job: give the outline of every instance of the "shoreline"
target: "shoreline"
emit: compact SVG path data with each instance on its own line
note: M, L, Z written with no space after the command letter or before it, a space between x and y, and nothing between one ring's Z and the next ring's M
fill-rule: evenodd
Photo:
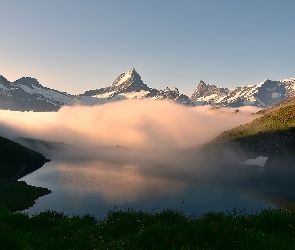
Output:
M18 179L19 179L37 170L42 167L47 163L51 161L50 159L45 159L45 161L43 162L31 164L21 166L21 170L15 174L15 175L10 178L8 182L1 186L0 185L0 189L2 189L6 188L10 186L14 183L18 181Z

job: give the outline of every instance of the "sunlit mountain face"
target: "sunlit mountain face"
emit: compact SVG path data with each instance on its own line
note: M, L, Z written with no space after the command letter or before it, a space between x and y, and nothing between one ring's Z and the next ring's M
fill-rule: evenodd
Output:
M13 82L9 82L6 78L0 76L0 109L27 111L57 111L61 106L84 105L99 105L111 102L129 99L139 99L168 100L170 102L192 107L202 105L238 107L245 106L253 106L266 108L295 95L295 79L293 78L278 81L266 80L256 85L249 85L238 87L234 89L223 88L208 84L201 80L196 89L190 97L181 93L177 87L160 90L150 87L144 83L141 77L135 69L133 67L125 73L121 73L113 83L109 86L93 90L88 90L84 93L79 95L72 95L42 86L36 79L28 77L21 78Z

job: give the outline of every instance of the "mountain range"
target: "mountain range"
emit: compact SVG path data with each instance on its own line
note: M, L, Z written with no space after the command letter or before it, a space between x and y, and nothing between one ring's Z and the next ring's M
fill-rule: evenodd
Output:
M217 87L200 81L196 89L190 97L179 92L178 88L166 88L162 90L151 88L144 83L139 75L133 67L128 72L120 74L118 78L110 85L106 87L93 90L89 90L84 93L77 95L72 95L65 92L62 92L42 86L36 79L29 77L23 77L13 82L8 81L5 77L0 76L0 109L4 109L24 111L56 111L61 107L65 105L73 105L77 104L84 105L96 105L114 101L129 99L141 99L166 100L188 106L206 105L235 107L246 106L254 106L266 108L295 95L295 78L292 78L278 81L266 80L256 85L247 85L233 89Z

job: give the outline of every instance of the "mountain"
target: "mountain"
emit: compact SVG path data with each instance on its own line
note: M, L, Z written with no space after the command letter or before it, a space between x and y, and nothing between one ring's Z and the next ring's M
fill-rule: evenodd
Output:
M269 108L265 109L263 109L257 112L257 114L267 114L269 113L277 110L287 106L295 105L295 96L294 96L292 97L291 97L285 100L280 102Z
M161 90L157 92L157 93L153 98L153 99L158 100L167 100L171 101L175 103L181 104L187 106L195 106L194 102L187 96L178 92L180 91L176 88L175 87L171 89L167 87L163 90Z
M133 67L126 73L122 73L110 86L94 90L87 90L84 94L80 95L82 103L86 103L91 99L85 99L85 97L89 97L96 98L100 103L105 102L115 101L127 99L143 99L150 98L156 100L168 100L172 102L182 104L188 106L195 106L195 104L191 101L189 97L185 95L180 93L176 87L171 89L167 88L163 90L159 90L152 88L148 87L142 80L140 76Z
M197 88L194 92L190 98L200 105L204 105L209 104L215 106L227 106L232 107L249 106L255 106L263 108L271 107L272 106L279 102L289 98L295 95L295 78L292 78L279 81L273 81L268 79L256 85L249 85L238 87L234 89L222 88L217 87L213 85L206 84L201 80Z
M94 90L89 90L79 96L84 97L94 97L101 100L106 99L106 101L122 100L126 99L139 98L152 97L159 91L149 87L144 83L139 75L133 67L126 73L121 73L119 77L109 86L102 88Z
M140 97L144 96L152 92L153 92L152 89L147 86L142 80L140 76L135 70L136 69L132 68L126 73L121 73L120 75L110 86L94 90L89 90L87 91L83 94L80 96L90 96L98 98L106 98L110 99L116 96L121 94L122 98L124 95L127 99L129 96Z
M71 95L65 92L60 92L56 90L44 87L35 78L25 77L21 78L13 82L9 82L6 78L0 75L0 109L5 109L21 111L57 111L61 106L78 104L83 105L97 105L109 102L135 98L140 99L151 98L157 100L165 100L190 106L195 106L188 96L182 94L175 88L171 89L167 88L161 91L147 86L142 80L140 76L133 67L127 73L123 73L109 86L94 90L89 90L82 94L78 95Z
M57 111L61 106L66 105L70 105L77 99L75 96L68 94L64 92L60 92L49 88L43 87L36 79L28 77L24 77L17 80L13 82L9 82L7 79L0 75L0 109L5 109L23 111Z
M89 90L82 94L78 95L72 95L42 86L36 79L28 77L23 77L13 82L9 82L6 78L0 75L0 109L4 109L24 111L56 111L61 107L65 105L73 105L77 104L84 105L96 105L128 99L141 99L166 100L187 106L205 105L237 107L250 105L263 108L267 108L272 106L279 102L295 95L295 78L277 81L266 80L256 85L247 85L233 89L225 88L221 88L214 85L208 85L201 80L190 99L187 95L181 94L177 88L167 88L160 90L147 86L142 80L140 76L133 67L128 72L120 74L118 78L109 86L93 90Z
M241 171L236 169L236 166L248 159L260 157L268 157L265 166L270 166L280 170L283 165L287 169L291 168L295 177L295 108L294 97L293 97L265 110L267 112L257 112L262 115L255 119L253 115L253 121L223 132L213 140L203 145L193 148L193 152L201 155L208 164L219 164L223 167L234 167L235 170L231 169L231 171Z

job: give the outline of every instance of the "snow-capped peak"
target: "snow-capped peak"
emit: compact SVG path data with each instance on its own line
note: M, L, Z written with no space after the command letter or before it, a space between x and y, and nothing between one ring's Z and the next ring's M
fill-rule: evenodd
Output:
M268 79L266 79L255 86L260 87L269 81L271 80Z
M123 72L113 83L112 85L119 85L125 82L129 79L133 77L136 78L136 77L140 77L139 75L134 68L130 68L132 69L129 69L127 73Z
M294 95L295 95L295 80L291 79L287 79L279 81L274 81L267 79L263 81L256 85L247 85L236 88L232 90L225 88L220 88L213 85L208 85L202 82L199 83L197 88L193 94L191 98L199 103L204 105L206 104L222 106L240 107L241 106L249 105L261 107L269 107L273 105Z

